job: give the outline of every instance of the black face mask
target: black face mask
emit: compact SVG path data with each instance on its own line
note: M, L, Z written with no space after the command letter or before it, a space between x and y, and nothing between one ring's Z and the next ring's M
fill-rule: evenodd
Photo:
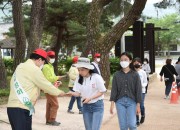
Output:
M140 68L140 65L139 64L135 64L134 67L136 68Z

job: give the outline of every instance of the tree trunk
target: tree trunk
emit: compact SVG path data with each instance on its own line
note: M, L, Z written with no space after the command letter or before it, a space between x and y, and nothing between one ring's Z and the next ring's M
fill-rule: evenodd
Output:
M0 89L5 88L7 88L7 76L6 73L7 75L5 65L2 59L1 48L0 46Z
M29 33L28 48L27 57L29 57L29 56L35 49L39 48L40 42L42 37L43 29L45 14L45 7L46 9L45 4L46 6L45 1L46 0L32 0L31 16L30 23L30 29Z
M101 74L105 82L105 85L108 89L110 77L110 67L109 56L109 52L108 52L104 49L100 49L102 48L102 44L101 47L95 46L97 47L93 47L92 53L93 51L92 56L97 52L101 54L100 68ZM104 46L103 48L105 48Z
M22 0L15 0L13 1L12 2L12 6L13 20L15 33L16 43L15 53L14 64L14 69L16 68L19 63L23 62L25 55L26 43L26 39L24 27L23 21L22 6Z
M103 78L106 82L106 87L108 87L110 78L109 55L108 57L108 55L110 51L126 30L137 20L138 20L145 6L147 0L135 0L135 1L132 7L125 17L120 20L112 29L111 31L104 36L102 37L100 36L99 27L99 23L104 7L105 6L111 2L113 1L111 0L95 0L90 4L92 4L91 7L88 17L87 24L87 49L84 50L85 53L88 52L88 48L91 48L91 50L93 54L98 51L100 54L101 52L101 62L102 68L101 66L102 76Z
M57 38L56 45L55 43L53 47L51 47L52 49L55 53L55 61L53 65L54 65L54 70L57 76L58 74L58 57L59 51L61 47L62 37L63 39L63 33L65 29L64 27L59 27L58 30Z

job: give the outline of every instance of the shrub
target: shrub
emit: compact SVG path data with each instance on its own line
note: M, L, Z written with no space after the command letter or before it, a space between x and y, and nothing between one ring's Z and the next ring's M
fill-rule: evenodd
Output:
M7 89L0 89L0 97L3 96L9 96L10 91L9 88L5 88Z
M119 58L111 58L110 61L110 69L111 75L115 73L115 72L119 70L120 67L119 62Z
M11 59L3 59L3 61L5 65L7 72L8 75L12 75L13 71L13 61L15 60Z
M66 58L68 59L59 61L58 66L58 74L63 75L67 73L65 72L68 72L72 64L73 64L72 59L73 58Z

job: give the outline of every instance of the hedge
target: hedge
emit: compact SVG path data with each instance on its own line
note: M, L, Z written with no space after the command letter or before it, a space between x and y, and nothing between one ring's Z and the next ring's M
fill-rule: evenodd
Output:
M62 75L65 74L66 74L73 63L72 60L72 58L66 58L68 59L59 61L58 66L58 73ZM110 64L110 70L111 74L114 74L119 68L119 58L111 58L110 60L109 58ZM8 75L12 75L13 71L12 69L13 67L13 59L3 59L4 63L8 73Z

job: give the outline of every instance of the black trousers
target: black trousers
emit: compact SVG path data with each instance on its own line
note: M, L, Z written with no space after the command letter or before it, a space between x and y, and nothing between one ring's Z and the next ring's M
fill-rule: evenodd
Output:
M147 77L147 81L148 81L146 88L146 92L144 93L147 93L149 81L149 77Z
M9 108L11 107L7 108L7 112L10 124L11 124L12 130L32 130L32 116L29 116L29 110L27 110L19 108Z

